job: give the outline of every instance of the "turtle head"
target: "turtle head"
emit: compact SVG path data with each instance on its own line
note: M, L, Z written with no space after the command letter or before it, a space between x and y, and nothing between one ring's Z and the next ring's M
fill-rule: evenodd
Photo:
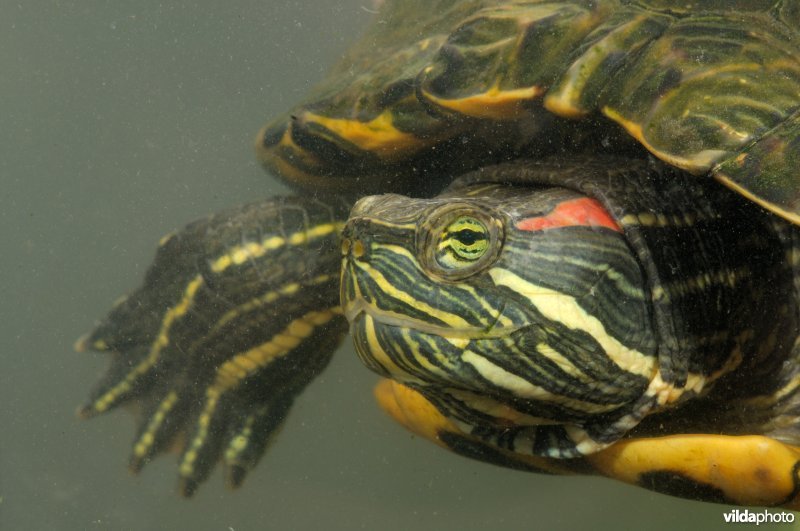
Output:
M536 189L483 184L423 200L388 194L364 198L355 205L343 234L342 301L360 358L374 371L420 391L448 417L470 433L518 429L519 444L535 445L530 428L575 426L618 419L630 412L656 372L655 343L640 265L616 222L597 201L562 188Z

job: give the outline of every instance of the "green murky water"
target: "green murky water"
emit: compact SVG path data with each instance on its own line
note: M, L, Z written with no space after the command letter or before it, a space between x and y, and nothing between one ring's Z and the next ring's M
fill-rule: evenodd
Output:
M302 529L644 529L723 528L723 507L672 499L601 479L543 477L500 469L456 457L410 435L378 411L370 396L375 377L359 364L350 347L343 348L325 374L299 400L277 441L240 492L226 492L217 473L190 502L178 498L175 492L175 457L162 456L134 478L124 471L134 424L123 411L89 422L75 420L74 411L106 364L102 356L72 353L71 343L105 312L114 298L138 284L160 235L208 212L280 190L255 162L250 143L260 125L301 98L368 19L369 0L323 2L234 0L214 6L188 0L166 3L144 0L125 8L121 2L0 2L0 7L0 303L0 526L4 529L188 529L199 530Z

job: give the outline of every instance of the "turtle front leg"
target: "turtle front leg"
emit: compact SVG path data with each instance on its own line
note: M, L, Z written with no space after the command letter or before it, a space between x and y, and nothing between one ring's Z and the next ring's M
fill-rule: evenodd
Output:
M228 485L237 487L262 456L271 437L282 424L296 396L323 370L347 329L339 305L340 232L349 207L342 201L327 205L315 199L283 197L242 206L199 220L162 239L142 286L118 302L103 321L76 344L76 349L111 352L111 366L78 414L87 419L123 404L133 406L138 415L138 427L129 466L136 473L156 454L176 444L182 449L179 467L181 495L190 496L219 460L224 461Z

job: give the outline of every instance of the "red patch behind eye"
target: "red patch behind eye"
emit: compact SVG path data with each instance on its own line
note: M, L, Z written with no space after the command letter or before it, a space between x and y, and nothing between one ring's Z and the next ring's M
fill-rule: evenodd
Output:
M516 225L517 230L530 231L536 231L571 226L604 227L618 232L622 232L621 228L598 201L590 198L577 198L559 203L552 211L545 215L522 219Z

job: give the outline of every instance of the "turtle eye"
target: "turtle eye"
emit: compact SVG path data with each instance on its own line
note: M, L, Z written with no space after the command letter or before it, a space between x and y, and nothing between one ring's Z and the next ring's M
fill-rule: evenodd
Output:
M470 265L484 256L489 248L490 238L489 231L484 223L475 217L467 216L460 216L446 227L442 232L436 253L436 260L444 269L455 269Z
M422 264L430 274L441 280L448 281L459 281L483 270L497 258L503 243L503 222L491 213L474 205L455 202L439 206L432 211L418 227L417 234L417 248Z

